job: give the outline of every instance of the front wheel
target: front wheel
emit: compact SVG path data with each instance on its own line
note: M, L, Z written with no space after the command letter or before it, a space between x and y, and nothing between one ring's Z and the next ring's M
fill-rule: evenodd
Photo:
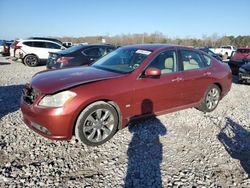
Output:
M25 55L24 61L25 65L32 67L33 67L37 66L39 62L37 57L34 55L27 55L26 57Z
M216 85L211 85L207 90L205 95L201 104L198 108L200 111L207 112L212 112L217 106L219 102L220 98L221 92L220 88Z
M92 104L87 107L82 111L77 120L75 130L75 136L85 144L91 146L95 146L100 145L111 139L116 132L118 127L118 116L116 111L113 106L105 102L101 101Z

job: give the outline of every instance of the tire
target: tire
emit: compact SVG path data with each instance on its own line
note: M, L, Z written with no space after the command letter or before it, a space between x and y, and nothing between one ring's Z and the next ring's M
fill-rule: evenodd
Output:
M29 55L25 56L24 60L24 64L30 67L34 67L38 65L39 63L38 58L36 56L31 54L32 55Z
M102 101L100 101L92 104L87 107L82 111L77 119L76 125L75 128L75 136L85 144L89 146L95 146L100 145L110 140L117 131L118 125L118 116L117 112L112 105Z
M238 80L238 84L243 84L245 82L242 80Z
M199 110L203 112L211 112L216 109L217 106L219 102L221 93L221 90L217 85L213 84L214 85L210 85L207 90L204 97L203 97L201 105L198 107L198 111Z

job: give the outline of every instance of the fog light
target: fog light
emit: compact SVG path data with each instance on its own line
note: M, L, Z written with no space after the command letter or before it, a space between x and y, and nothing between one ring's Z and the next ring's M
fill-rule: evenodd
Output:
M36 123L32 122L31 126L35 129L45 134L50 135L51 135L51 134L48 129Z

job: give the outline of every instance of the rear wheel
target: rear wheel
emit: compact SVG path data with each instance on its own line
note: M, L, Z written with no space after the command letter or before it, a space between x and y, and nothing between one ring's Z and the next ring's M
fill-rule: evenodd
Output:
M77 120L75 130L75 136L85 144L91 146L96 146L104 143L113 137L117 130L118 124L118 116L116 111L113 106L105 102L101 101L94 103L90 105L82 111Z
M214 110L217 106L219 102L220 98L221 92L220 88L216 85L211 85L206 92L206 93L201 104L198 108L200 110L204 112L210 112Z
M27 55L26 57L25 55L24 61L25 65L32 67L33 67L37 66L39 62L38 63L38 58L34 55Z

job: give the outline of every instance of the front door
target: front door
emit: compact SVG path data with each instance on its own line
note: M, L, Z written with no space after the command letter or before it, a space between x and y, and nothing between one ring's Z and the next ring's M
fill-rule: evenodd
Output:
M158 78L152 78L144 77L142 72L142 76L135 81L135 86L133 102L134 106L134 114L139 115L146 114L150 114L167 110L174 108L180 105L181 93L182 78L182 74L178 70L177 55L176 50L169 50L160 53L147 67L148 68L152 67L157 68L161 70L161 76Z

